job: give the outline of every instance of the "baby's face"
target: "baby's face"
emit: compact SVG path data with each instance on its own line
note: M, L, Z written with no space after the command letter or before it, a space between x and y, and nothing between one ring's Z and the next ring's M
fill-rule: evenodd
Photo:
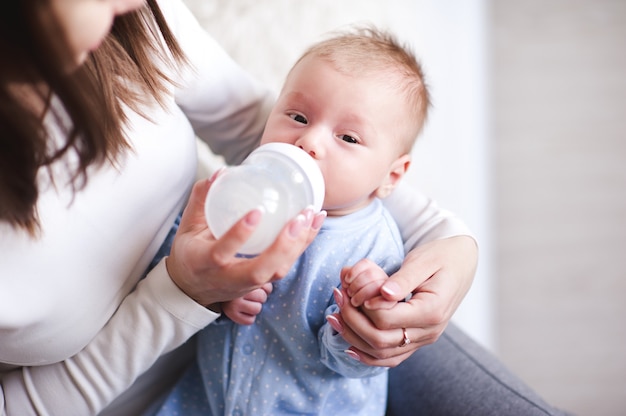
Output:
M293 144L307 151L317 162L324 176L326 187L324 209L331 215L340 215L352 212L366 205L389 180L393 180L391 170L399 163L408 165L408 155L402 156L400 136L406 123L406 105L399 91L391 86L388 80L379 75L363 75L353 76L340 73L327 61L309 56L297 64L289 75L274 108L269 117L261 143L282 142Z

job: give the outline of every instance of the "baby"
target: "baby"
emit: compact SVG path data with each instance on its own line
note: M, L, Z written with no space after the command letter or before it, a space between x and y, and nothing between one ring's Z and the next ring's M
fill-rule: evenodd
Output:
M366 258L390 275L400 267L404 256L402 241L395 223L380 201L392 192L409 167L411 148L425 121L430 101L421 68L412 54L389 34L369 27L337 35L314 45L297 61L289 73L275 105L268 119L261 143L280 142L292 144L306 151L320 166L326 185L324 208L328 215L317 237L293 266L288 275L274 284L222 305L223 317L199 333L197 361L166 399L159 414L196 414L230 415L285 414L343 414L384 415L386 406L387 368L366 366L333 328L337 321L332 314L338 311L333 295L340 283L340 270ZM362 272L357 282L351 283L351 289L377 296L381 282Z

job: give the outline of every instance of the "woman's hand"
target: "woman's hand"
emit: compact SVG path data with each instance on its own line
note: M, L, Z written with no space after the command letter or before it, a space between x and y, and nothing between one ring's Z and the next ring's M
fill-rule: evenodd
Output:
M358 354L360 360L370 365L395 367L420 347L435 342L439 337L470 287L476 270L478 249L474 240L466 236L458 236L431 242L412 250L407 256L400 270L386 280L380 290L381 295L366 301L367 297L362 297L357 293L350 297L351 290L350 283L362 270L359 263L351 268L345 269L341 276L343 289L338 300L341 312L337 318L340 324L340 334L354 347L350 349ZM410 343L404 346L404 327ZM377 272L368 267L368 273L385 273L379 268ZM407 302L401 302L409 294L413 295Z
M194 185L189 202L183 214L179 228L173 243L170 255L166 260L167 270L173 281L189 296L199 303L205 306L238 298L270 282L283 278L288 272L293 263L315 237L325 217L324 211L314 216L313 210L308 209L289 222L283 229L275 241L266 251L251 259L236 257L237 251L251 235L261 220L262 213L258 210L250 211L219 239L215 239L207 225L204 213L204 200L214 176L209 180L201 180Z

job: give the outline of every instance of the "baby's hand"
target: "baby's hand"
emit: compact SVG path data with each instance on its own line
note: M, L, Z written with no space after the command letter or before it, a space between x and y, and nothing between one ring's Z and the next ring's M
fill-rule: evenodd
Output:
M223 313L236 323L242 325L250 325L254 323L256 316L261 312L262 308L273 288L272 283L266 283L260 288L253 290L242 297L237 298L221 304Z
M380 289L388 277L384 270L373 262L367 259L363 259L351 267L344 267L341 272L341 284L350 298L351 304L356 307L364 307L371 310L382 309L388 309L394 306L397 302L387 300L381 296Z

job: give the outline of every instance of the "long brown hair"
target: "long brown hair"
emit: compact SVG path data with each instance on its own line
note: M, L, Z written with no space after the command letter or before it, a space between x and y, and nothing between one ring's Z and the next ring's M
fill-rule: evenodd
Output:
M36 234L39 224L36 209L39 192L37 180L38 173L71 151L77 155L78 165L71 173L71 185L75 190L87 182L87 167L93 164L115 161L129 145L121 132L126 119L121 106L126 105L139 113L143 104L155 101L162 102L170 79L159 67L159 61L174 65L184 61L185 57L169 28L155 0L148 0L144 8L115 18L111 32L100 47L90 55L86 63L70 73L65 66L68 47L61 28L51 12L49 0L12 0L0 3L0 145L0 220L27 231L32 235ZM42 105L48 112L55 111L49 105L52 94L62 103L63 111L53 114L58 120L68 116L72 123L64 144L52 143L43 125ZM25 99L24 89L18 86L26 86L30 99ZM32 105L33 98L41 105ZM161 47L163 38L167 48Z

